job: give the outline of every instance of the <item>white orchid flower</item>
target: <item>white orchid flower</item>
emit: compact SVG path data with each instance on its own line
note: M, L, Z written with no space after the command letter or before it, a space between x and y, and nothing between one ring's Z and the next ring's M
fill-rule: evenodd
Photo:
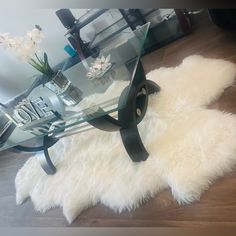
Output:
M18 58L24 60L31 58L35 53L39 52L38 45L41 41L43 37L42 31L37 28L34 28L34 29L28 32L27 33L25 37L10 37L9 33L0 34L0 42L5 48L10 50L14 53L15 53Z
M39 48L38 46L41 41L43 37L43 34L40 27L39 26L35 26L35 28L28 32L27 33L24 37L12 37L7 33L0 34L0 44L1 44L7 49L11 50L17 57L19 59L29 63L31 65L36 69L42 73L50 77L54 76L54 72L52 69L49 65L47 55L48 54L44 53L42 58L41 58L37 55L39 52Z
M40 43L42 39L44 36L42 32L42 31L37 28L35 28L31 31L27 32L27 35L26 36L32 41L36 43Z

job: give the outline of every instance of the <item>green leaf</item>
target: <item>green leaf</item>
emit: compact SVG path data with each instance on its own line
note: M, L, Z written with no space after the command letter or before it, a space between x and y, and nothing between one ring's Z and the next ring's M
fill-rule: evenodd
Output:
M38 57L38 56L36 52L35 55L40 64L43 64L43 60Z
M42 67L42 65L36 61L32 58L31 57L30 62L40 67Z
M42 68L37 65L36 65L33 63L29 62L29 64L39 71L44 74L45 73L43 69L42 71Z
M44 51L44 60L45 64L48 64L48 57L46 53Z
M50 76L50 75L47 70L46 71L45 65L42 65L38 63L33 59L31 58L29 62L30 66L31 65L36 69L42 73L46 75Z
M44 53L44 56L45 68L52 77L54 73L54 72L50 66L49 64L48 57L46 53Z

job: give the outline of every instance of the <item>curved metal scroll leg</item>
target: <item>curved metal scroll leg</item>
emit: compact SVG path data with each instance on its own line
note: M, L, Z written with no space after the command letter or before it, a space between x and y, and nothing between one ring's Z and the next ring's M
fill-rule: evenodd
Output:
M120 130L120 134L125 148L128 154L133 161L137 162L146 160L149 155L144 146L140 137L137 125L143 118L145 114L147 106L148 100L147 87L145 83L140 86L138 90L132 90L129 94L133 93L132 98L125 107L125 108L118 111L118 120L115 119L107 115L89 120L88 123L97 128L106 131L113 131ZM120 103L123 102L123 98L127 95L128 88L126 88L121 95ZM139 96L136 97L138 91Z
M38 155L37 157L42 168L48 175L52 175L56 173L56 169L54 165L51 160L50 156L49 155L48 148L55 144L58 140L51 138L47 136L45 136L43 142L44 151L43 149L44 155Z
M123 128L120 130L120 134L122 139L123 144L130 158L135 162L145 161L148 157L149 155L146 149L143 144L142 140L141 140L137 126L138 125L134 125L127 128Z
M121 129L120 132L123 143L124 146L131 159L136 162L143 161L144 161L148 158L149 154L144 146L139 134L138 127L137 129L137 124L141 122L141 121L145 115L147 109L148 103L148 95L160 91L160 87L154 82L149 80L146 80L146 81L142 86L141 85L137 94L136 101L133 105L131 102L125 111L122 111L121 109L121 113L119 119L128 121L130 125L126 127ZM134 110L133 108L135 108L135 112Z
M149 154L144 146L142 141L137 127L138 123L142 120L145 115L147 109L148 101L147 84L144 82L134 89L130 88L128 102L126 107L118 112L118 120L124 124L127 124L120 129L120 133L122 140L124 146L131 159L136 162L144 161L148 158Z
M19 145L15 146L14 148L21 151L30 152L36 152L43 151L44 153L44 155L38 155L37 157L39 161L41 166L45 172L49 175L52 175L56 173L56 169L50 158L48 151L48 147L49 148L55 144L55 143L59 140L51 137L45 136L43 140L43 145L38 147L27 147Z
M105 115L99 118L91 119L88 123L97 128L106 131L111 131L120 130L120 134L125 148L131 159L136 162L143 161L147 159L149 155L142 142L137 126L142 120L144 117L147 109L148 103L148 95L155 93L160 91L160 87L154 82L150 80L146 80L143 68L140 62L136 72L135 78L130 86L124 89L120 97L119 103L119 107L125 107L118 111L118 121L108 115Z
M153 81L149 80L146 80L147 86L148 94L152 94L160 91L160 87Z
M88 123L94 127L104 131L111 132L119 130L121 127L121 123L120 125L119 121L108 115L103 115L105 116L98 117L87 121ZM103 110L101 109L98 111L103 112ZM92 114L95 116L96 114L97 113Z

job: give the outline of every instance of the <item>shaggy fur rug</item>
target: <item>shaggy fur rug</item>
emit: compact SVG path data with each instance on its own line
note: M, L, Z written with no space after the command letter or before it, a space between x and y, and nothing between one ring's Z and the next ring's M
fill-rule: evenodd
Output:
M21 204L27 197L31 197L36 210L44 212L53 207L62 207L65 216L69 223L75 219L81 211L96 204L101 203L119 212L125 209L132 209L139 206L142 201L151 197L166 188L170 188L175 199L180 203L190 203L199 199L202 193L212 184L215 179L232 170L236 163L236 115L224 113L217 110L210 110L205 107L220 96L225 88L233 84L236 73L236 65L223 60L207 59L200 56L191 56L183 60L179 66L172 68L161 68L147 73L147 78L156 82L161 88L161 92L155 95L150 96L149 106L146 116L139 126L139 131L150 155L146 162L135 163L130 160L122 144L119 132L111 133L95 130L71 136L60 140L51 150L52 159L57 168L57 173L52 176L46 175L40 166L36 157L31 157L19 171L15 180L17 204Z

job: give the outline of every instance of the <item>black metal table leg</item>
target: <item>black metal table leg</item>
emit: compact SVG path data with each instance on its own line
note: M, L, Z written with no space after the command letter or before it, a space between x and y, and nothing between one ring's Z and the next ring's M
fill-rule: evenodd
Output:
M139 63L136 72L135 78L132 82L130 86L124 89L120 97L119 106L123 105L125 99L126 103L124 107L118 111L118 120L113 118L108 115L101 117L93 119L87 122L99 129L106 131L111 131L120 130L120 133L122 140L124 146L131 159L136 162L144 161L148 158L149 154L144 146L139 133L137 125L141 122L145 115L147 109L148 103L148 95L152 94L156 92L160 91L160 87L154 82L149 80L146 80L144 71L141 63Z
M154 82L146 79L144 70L140 61L136 71L135 77L132 82L128 92L127 103L126 107L120 110L118 114L119 114L118 120L122 122L122 124L127 124L120 129L121 137L125 148L131 159L136 162L143 161L147 159L149 155L141 140L137 126L142 120L145 116L148 104L148 95L156 92L160 91L160 87Z
M148 157L149 155L145 147L144 146L139 134L139 132L137 128L137 125L134 125L127 128L123 128L120 130L120 134L122 139L123 144L130 158L135 162L145 161Z
M127 99L127 103L124 109L119 110L118 115L118 120L122 122L123 126L120 130L120 133L122 140L124 146L131 159L136 162L143 161L147 159L149 155L141 140L137 126L138 124L143 118L146 112L148 101L147 86L145 81L137 86L134 86L129 89L129 94Z
M51 138L47 136L45 138L44 136L43 144L44 150L44 154L43 158L38 158L41 166L45 172L49 175L52 175L56 173L56 169L54 165L51 160L50 156L49 155L48 148L54 145L58 140L58 139Z
M34 147L29 147L18 145L13 148L20 151L29 152L36 152L43 151L44 153L44 155L43 156L39 156L38 160L39 160L41 166L45 172L49 175L55 174L56 173L56 169L50 158L48 151L48 147L49 148L55 144L55 143L59 140L51 137L45 136L43 139L43 144L42 146Z
M149 95L160 91L160 89L159 84L158 86L155 82L150 80L146 80L147 84L147 88L148 92Z

